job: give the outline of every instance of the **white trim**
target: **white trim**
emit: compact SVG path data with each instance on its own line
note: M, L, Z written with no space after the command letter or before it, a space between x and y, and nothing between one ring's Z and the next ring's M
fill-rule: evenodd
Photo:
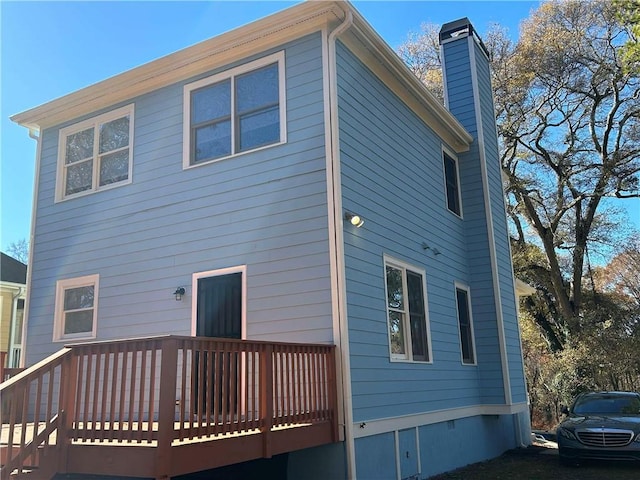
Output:
M462 366L477 366L477 357L474 327L471 297L471 290L469 286L456 281L454 284L454 299L456 308L458 327L458 332L460 344L461 362ZM472 345L473 361L469 363L465 363L462 351L462 338L460 332L460 315L457 298L457 289L466 292L466 300L469 320L471 339Z
M183 169L187 169L216 162L233 157L283 144L287 142L286 127L286 79L285 52L282 50L275 53L204 78L184 85L183 94ZM235 80L237 76L254 71L272 64L278 64L279 129L280 137L277 142L259 146L248 150L236 151L237 144L235 94ZM225 80L230 80L230 94L231 102L230 109L231 141L231 154L191 164L191 92Z
M360 421L353 425L354 437L359 438L429 425L443 422L471 417L486 415L512 415L523 412L528 412L528 404L525 402L508 405L477 405L448 409L438 410L411 415L392 417L381 419Z
M463 219L463 208L460 175L460 162L458 156L443 144L441 145L442 155L443 175L444 197L446 210L458 218ZM448 199L447 182L447 178L445 164L445 154L454 161L456 178L456 193L458 198L459 214L449 208Z
M468 44L476 123L478 138L478 149L481 171L488 240L494 295L494 301L496 312L496 319L502 368L504 396L506 405L512 404L512 397L510 376L506 346L506 341L504 325L504 318L502 308L500 282L498 268L492 211L485 149L484 134L477 73L477 67L475 57L475 47L476 43L473 37L469 36L467 40Z
M385 313L387 320L387 332L389 351L389 357L391 362L397 362L429 364L433 364L433 355L431 339L426 279L426 273L425 269L416 265L405 262L387 254L383 254L383 273L385 297L384 301L385 305ZM404 330L405 348L405 355L393 354L391 350L391 338L389 330L389 313L386 271L387 266L403 270L403 275L402 282L405 295L406 311L404 316L405 320L403 326ZM425 331L427 338L428 360L414 360L412 350L412 340L411 335L406 272L408 270L422 276L423 297L425 320Z
M11 116L11 120L28 128L48 128L101 109L194 77L240 60L258 52L276 48L290 41L321 29L329 23L342 20L348 6L338 2L303 2L287 9L152 61L41 105Z
M467 151L473 138L459 122L407 67L407 66L360 14L354 8L354 26L353 33L345 36L343 40L356 56L383 81L388 88L394 92L406 105L455 150L459 152Z
M220 269L198 272L192 274L192 293L191 297L192 301L191 309L192 313L191 330L191 336L196 336L197 332L197 303L198 281L199 279L226 275L236 273L242 273L241 283L242 287L241 314L241 339L246 339L246 313L247 291L247 265L239 265Z
M422 472L421 461L421 457L420 453L421 451L420 446L420 442L419 427L415 427L416 444L417 466L418 472L417 472L420 477L421 477Z
M55 306L53 336L53 342L67 342L71 340L96 339L98 312L99 284L99 274L94 274L85 276L58 280L56 284ZM65 291L74 288L86 287L87 286L93 286L94 290L94 295L92 308L93 318L91 332L85 332L70 334L64 334L64 303Z
M461 125L425 87L359 13L347 2L303 2L280 12L184 49L44 104L12 116L11 120L23 126L45 128L53 126L181 81L185 81L196 76L247 57L258 51L266 51L340 21L351 15L350 25L354 24L358 34L344 38L361 58L367 58L368 66L379 74L384 71L385 81L390 82L391 88L420 116L457 151L467 151L472 138Z
M58 149L56 179L55 202L59 202L130 184L132 180L134 149L134 123L135 109L133 103L123 107L98 115L60 129L58 137ZM129 116L129 142L126 148L129 152L127 179L100 187L100 157L112 153L99 154L100 138L100 124ZM91 188L77 193L65 194L66 181L65 168L66 142L68 136L90 128L94 130L92 163L93 161Z
M399 431L395 429L394 434L395 459L396 475L396 480L401 480L401 472L400 451L399 445L400 441L399 436Z

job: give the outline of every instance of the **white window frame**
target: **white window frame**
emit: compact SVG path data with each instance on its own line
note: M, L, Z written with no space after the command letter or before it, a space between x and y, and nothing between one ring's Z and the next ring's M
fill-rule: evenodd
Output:
M286 143L286 109L285 52L280 51L259 59L185 85L183 93L183 170L209 164L248 153L272 147ZM233 95L235 84L235 77L264 67L274 63L278 63L278 82L280 133L279 141L250 149L236 152L236 147L235 96ZM231 154L209 160L191 164L191 92L228 79L231 81Z
M385 297L384 301L385 305L386 328L388 340L389 354L391 362L401 362L422 363L429 364L433 363L433 354L431 338L426 279L426 272L424 269L384 254L383 258L384 262L383 274ZM428 352L427 360L414 360L413 355L408 297L405 302L403 327L405 344L405 354L396 354L392 353L391 335L389 329L390 324L388 298L387 277L386 270L387 266L402 270L403 280L403 290L407 297L407 278L406 271L408 270L422 277L422 290L424 306L426 344Z
M126 185L132 183L134 135L134 104L130 104L60 129L58 143L58 160L56 182L56 202L62 201ZM102 186L99 185L99 173L100 169L99 154L99 128L101 124L121 118L129 115L129 158L127 179L114 183ZM92 127L94 131L93 160L92 187L87 190L67 195L65 193L66 182L65 167L66 145L67 137Z
M451 151L443 146L442 151L443 180L445 207L450 213L460 218L463 218L463 209L460 178L460 163L458 157ZM445 163L445 155L452 159L454 161L456 172L456 192L458 200L459 212L456 212L449 207L447 184L447 177Z
M97 330L98 295L99 289L99 274L85 276L60 280L56 281L56 292L53 339L54 342L74 340L78 340L95 339ZM94 286L93 317L93 324L91 332L83 332L71 334L64 334L64 322L65 318L64 301L65 291L74 288L85 287L88 286Z
M456 310L457 329L458 333L461 359L461 363L466 366L473 366L477 365L477 357L475 339L473 316L471 301L471 292L468 286L458 282L455 282L454 287L454 298ZM458 290L464 291L466 294L467 307L469 319L469 325L471 341L472 357L472 362L465 361L463 352L462 337L460 330L460 313L457 295Z

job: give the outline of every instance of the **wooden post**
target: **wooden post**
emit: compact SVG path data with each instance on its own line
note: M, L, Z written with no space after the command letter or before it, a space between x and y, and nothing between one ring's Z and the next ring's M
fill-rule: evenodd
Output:
M177 374L178 342L176 338L170 337L162 340L161 345L161 363L158 420L158 436L156 457L155 476L157 480L170 478L172 467L172 443L174 436L174 430ZM150 417L149 421L150 423L154 420Z
M60 415L56 446L58 453L58 458L57 473L65 474L67 471L68 447L71 442L71 438L70 433L73 428L76 414L76 391L78 387L78 356L72 348L63 360L61 365L60 378L60 384L59 409ZM52 377L49 382L53 381Z
M269 344L264 347L260 360L260 398L261 430L263 449L263 458L271 458L271 431L273 424L274 409L273 408L273 345Z

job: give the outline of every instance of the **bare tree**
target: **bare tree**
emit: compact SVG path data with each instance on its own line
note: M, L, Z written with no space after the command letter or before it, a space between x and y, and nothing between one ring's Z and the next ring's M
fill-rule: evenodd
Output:
M633 34L609 1L582 2L573 0L544 2L522 25L519 42L511 43L505 30L495 25L483 36L489 49L503 171L507 181L507 200L513 235L514 265L519 276L537 287L539 293L528 300L527 307L553 350L562 350L573 336L578 336L584 326L584 280L588 278L592 254L609 251L617 239L631 234L622 230L622 218L607 199L637 197L640 171L640 82L637 73L625 68L621 56ZM435 75L427 73L434 69L439 57L434 46L436 27L423 27L422 34L410 36L399 52L419 77L434 80Z
M8 247L6 252L8 255L24 264L28 264L29 250L29 245L26 239L22 239L17 242L12 242Z

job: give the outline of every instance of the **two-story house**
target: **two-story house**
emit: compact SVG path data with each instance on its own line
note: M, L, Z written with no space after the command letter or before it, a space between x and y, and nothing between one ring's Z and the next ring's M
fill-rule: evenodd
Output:
M495 456L528 442L528 413L487 51L467 19L445 25L441 31L446 107L435 99L351 4L342 2L306 2L16 115L12 120L38 133L37 173L25 355L27 367L47 358L72 372L60 379L60 408L46 429L68 428L57 436L72 449L56 458L54 471L162 478L286 452L288 478L326 478L394 479L421 478ZM314 423L309 412L325 412L335 425L332 435L310 432L284 441L284 427L274 428L283 412L307 426ZM218 426L254 420L253 411L273 411L245 428L232 450L220 450L232 433ZM151 343L138 355L126 350L144 342L119 340L170 334L172 344ZM272 435L255 455L250 438L253 427ZM128 439L121 426L138 436L136 453L113 445ZM336 346L323 358L308 356L314 345ZM144 453L166 442L172 453ZM282 356L289 343L302 346ZM204 344L210 336L228 340ZM82 357L65 358L84 347ZM125 401L122 394L143 391Z

